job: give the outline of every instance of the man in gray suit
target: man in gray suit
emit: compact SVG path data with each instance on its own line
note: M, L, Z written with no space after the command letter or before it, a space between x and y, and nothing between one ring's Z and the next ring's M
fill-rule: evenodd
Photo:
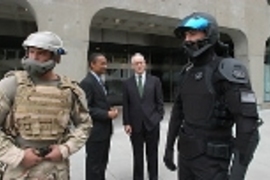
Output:
M148 172L150 180L158 180L158 150L160 127L159 125L161 120L163 119L164 112L163 103L163 96L161 84L160 80L156 77L146 73L146 63L144 58L141 54L137 53L131 57L132 68L134 69L135 73L134 75L124 82L123 89L123 122L126 133L130 136L131 144L132 142L134 161L133 180L143 180L143 174L144 166L143 167L144 158L143 160L144 154L143 150L144 148L144 143L146 146L146 154L148 166Z

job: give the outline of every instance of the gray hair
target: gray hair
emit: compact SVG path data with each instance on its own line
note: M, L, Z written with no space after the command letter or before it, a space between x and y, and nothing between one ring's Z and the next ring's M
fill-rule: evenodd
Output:
M145 62L145 60L144 56L140 53L135 53L135 54L131 56L131 63L133 64L134 63L134 59L135 57L139 57L143 59Z

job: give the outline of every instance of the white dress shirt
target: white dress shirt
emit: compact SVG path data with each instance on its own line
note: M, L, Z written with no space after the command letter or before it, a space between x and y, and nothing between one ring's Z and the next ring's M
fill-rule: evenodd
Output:
M142 78L142 87L144 87L146 79L146 72L143 72L145 73L139 74L135 73L135 75L137 86L139 82L139 78L140 74Z

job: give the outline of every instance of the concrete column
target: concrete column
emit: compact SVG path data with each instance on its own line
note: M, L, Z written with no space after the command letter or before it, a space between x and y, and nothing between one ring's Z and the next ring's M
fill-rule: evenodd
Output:
M47 1L42 2L33 0L33 5L35 6L38 28L39 31L51 31L55 33L60 36L63 41L64 45L68 52L67 55L62 56L61 63L56 66L56 72L62 75L66 75L75 80L80 81L84 77L87 72L87 54L89 42L89 28L91 19L87 18L90 16L83 6L78 5L74 4L71 7L71 4L58 3L54 3Z
M249 70L249 66L248 51L248 42L247 38L245 34L239 30L236 30L230 34L234 43L234 52L235 58L241 61L245 64L248 70Z

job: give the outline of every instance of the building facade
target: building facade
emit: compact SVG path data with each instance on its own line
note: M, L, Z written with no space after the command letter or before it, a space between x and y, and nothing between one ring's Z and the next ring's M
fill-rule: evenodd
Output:
M57 33L63 40L68 53L57 67L58 72L72 77L77 80L81 80L87 72L87 57L92 52L101 52L105 53L110 63L106 79L108 83L110 93L117 103L121 98L121 82L132 74L129 63L131 55L136 52L140 52L145 56L148 63L148 71L162 79L165 100L169 102L173 101L175 81L177 81L178 73L187 60L180 48L180 42L173 35L173 31L181 18L195 11L207 12L216 17L221 29L221 40L230 45L230 53L237 59L241 60L248 68L252 84L258 98L258 105L267 105L270 100L270 40L268 40L270 32L270 7L267 0L258 0L255 5L253 0L222 0L218 1L212 0L180 0L146 0L142 1L134 0L105 0L101 1L87 0L0 0L0 76L10 69L20 69L20 59L24 54L21 43L28 34L37 30L48 30Z

